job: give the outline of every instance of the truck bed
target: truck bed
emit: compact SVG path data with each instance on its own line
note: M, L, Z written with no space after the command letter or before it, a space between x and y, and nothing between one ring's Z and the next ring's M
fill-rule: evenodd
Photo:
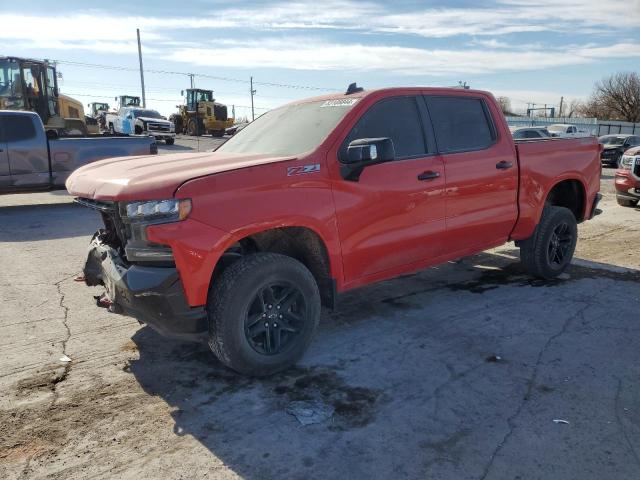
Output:
M582 219L577 219L580 221L588 217L594 199L598 191L601 167L600 156L600 146L595 137L581 137L579 138L552 138L517 141L515 144L519 167L519 192L518 199L519 217L511 236L515 240L528 238L533 231L544 207L545 195L553 185L566 178L579 178L585 195Z

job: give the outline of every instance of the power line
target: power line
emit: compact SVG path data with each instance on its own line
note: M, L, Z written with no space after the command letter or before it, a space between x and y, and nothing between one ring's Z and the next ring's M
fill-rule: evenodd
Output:
M193 75L200 77L229 82L249 84L250 80L228 77L217 76L200 73L193 73L167 70L145 69L147 73L190 76ZM140 69L132 67L108 65L62 60L56 60L57 63L66 65L122 71L137 71ZM269 87L322 91L339 91L342 89L336 88L329 88L313 86L268 82L253 82L254 85L271 86Z

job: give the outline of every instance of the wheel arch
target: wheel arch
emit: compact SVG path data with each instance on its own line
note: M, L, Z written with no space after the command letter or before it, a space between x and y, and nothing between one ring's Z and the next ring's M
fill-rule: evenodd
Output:
M581 179L571 177L559 180L552 186L547 194L543 206L546 204L568 208L574 215L578 223L584 221L588 216L586 211L587 203L587 189L584 183Z
M289 225L287 226L277 226L235 236L228 243L215 264L213 269L209 291L224 270L245 254L260 252L276 253L288 256L301 262L313 275L318 285L323 306L333 308L335 302L337 269L336 260L331 257L327 243L322 236L316 229L303 225Z

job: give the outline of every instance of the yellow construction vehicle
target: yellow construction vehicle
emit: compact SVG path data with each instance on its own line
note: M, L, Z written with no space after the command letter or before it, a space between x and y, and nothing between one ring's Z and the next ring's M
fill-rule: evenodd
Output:
M217 137L223 136L226 128L231 127L234 123L234 119L229 117L226 105L214 101L212 90L194 89L186 89L186 104L182 105L178 105L178 113L171 115L168 119L174 123L176 133L186 133L190 135L200 135L207 133ZM184 96L184 90L180 94Z
M82 103L65 95L60 94L58 90L56 68L46 60L38 60L15 57L0 57L0 109L34 111L39 115L49 134L53 132L57 135L67 135L97 133L97 125L92 125L88 128Z

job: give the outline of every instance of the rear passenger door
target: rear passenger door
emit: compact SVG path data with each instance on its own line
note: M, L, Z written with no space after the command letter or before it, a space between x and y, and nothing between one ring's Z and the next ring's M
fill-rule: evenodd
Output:
M384 137L393 140L396 157L394 161L370 166L364 169L357 182L339 178L333 185L337 221L342 247L345 278L347 284L372 275L396 274L425 259L437 257L442 252L445 232L444 213L444 167L441 159L437 158L432 133L426 131L427 124L421 115L426 109L420 96L410 95L385 98L375 103L366 110L341 143L337 156L342 159L349 143L353 140Z
M517 218L517 185L518 167L512 138L498 138L498 131L492 115L499 114L491 111L489 105L483 97L466 96L425 96L434 131L439 155L444 164L447 182L445 199L447 236L446 243L447 255L460 256L506 242Z

